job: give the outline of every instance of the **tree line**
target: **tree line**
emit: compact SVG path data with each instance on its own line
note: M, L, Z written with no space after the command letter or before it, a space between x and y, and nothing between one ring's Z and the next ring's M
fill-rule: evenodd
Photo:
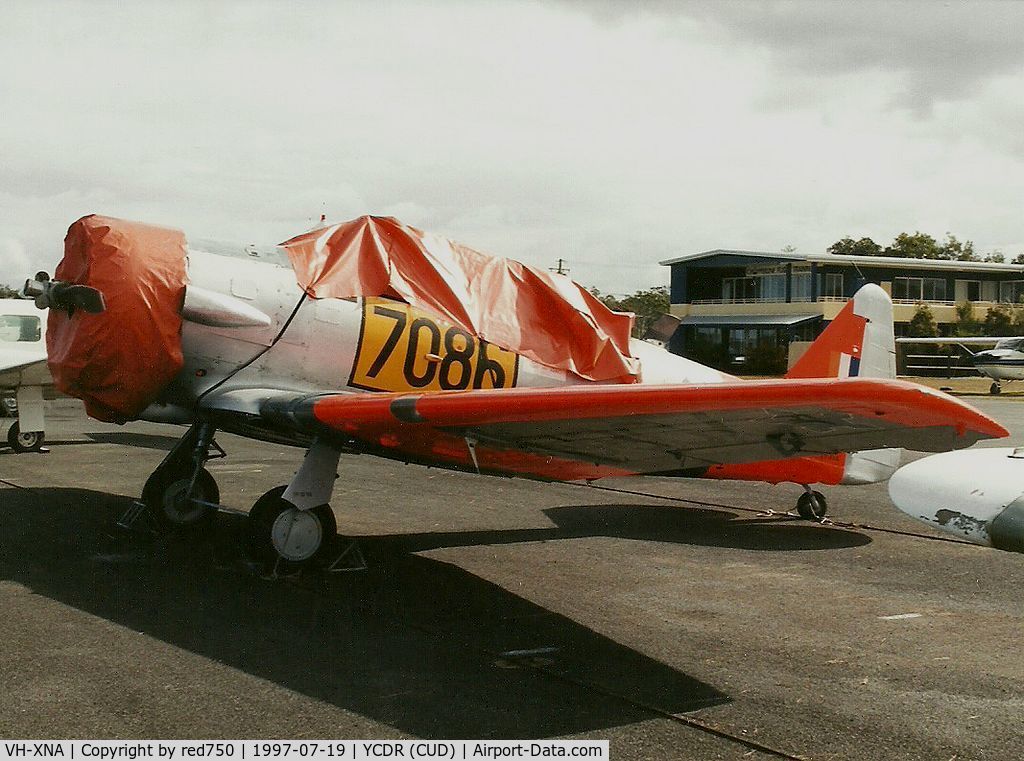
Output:
M1002 263L1006 261L1005 255L999 251L993 251L983 256L976 252L973 240L960 241L955 235L947 232L945 241L940 243L932 236L918 231L912 234L904 232L896 236L891 244L884 247L866 236L856 240L849 236L840 239L826 249L828 253L836 255L883 256L922 259L931 259ZM1024 264L1024 253L1020 253L1011 261L1015 264Z
M603 294L596 288L590 288L590 293L597 298L613 311L634 313L635 317L633 329L633 336L639 338L644 336L648 330L660 316L670 311L670 297L668 288L664 286L657 286L649 289L636 291L634 294L620 298L609 294Z
M996 304L988 308L983 318L979 319L975 317L972 302L963 301L955 306L956 317L952 324L952 337L990 337L1024 335L1024 304ZM926 304L919 304L908 325L907 337L938 337L940 332L931 310Z

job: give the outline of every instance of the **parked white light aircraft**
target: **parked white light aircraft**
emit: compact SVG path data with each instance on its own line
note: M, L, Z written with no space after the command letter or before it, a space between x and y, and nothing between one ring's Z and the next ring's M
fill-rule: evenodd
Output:
M1001 393L1001 383L1024 379L1024 336L1014 337L970 337L948 338L898 338L897 343L945 345L959 345L967 354L970 362L981 375L993 379L989 392L994 395ZM967 347L979 345L994 345L992 349L974 352Z
M19 418L8 428L7 443L17 452L37 451L44 443L45 420L43 405L43 388L52 386L52 378L46 364L46 349L44 339L47 313L37 309L32 301L16 299L0 299L0 392L16 392Z
M1001 426L966 404L939 392L891 379L895 374L891 303L880 287L868 285L858 293L784 380L742 381L629 337L630 317L612 313L569 279L490 257L385 218L366 217L307 233L276 247L234 246L187 239L182 232L91 215L71 225L55 282L39 277L25 289L51 310L48 337L51 368L59 388L84 400L89 414L108 421L140 419L188 424L190 428L145 484L143 499L159 522L184 527L208 520L219 501L218 487L205 467L218 429L308 448L292 481L261 496L249 513L249 539L258 556L274 562L318 559L337 528L330 501L342 452L356 452L480 473L558 481L649 474L791 482L805 486L798 507L809 518L824 512L824 498L809 485L884 481L898 466L898 447L939 452L1007 434ZM106 311L93 315L81 307L102 294Z

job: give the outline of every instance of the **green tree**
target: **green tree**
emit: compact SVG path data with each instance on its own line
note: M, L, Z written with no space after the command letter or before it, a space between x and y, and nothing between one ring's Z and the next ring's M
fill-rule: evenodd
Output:
M912 235L905 233L898 234L893 242L884 252L886 256L922 259L938 259L943 258L941 248L932 236L917 231Z
M940 248L941 254L941 258L962 261L977 261L980 259L975 252L973 242L969 240L962 242L957 239L952 233L946 232L946 242Z
M591 288L590 292L613 311L632 312L635 316L633 337L642 337L658 318L670 310L670 298L668 288L664 286L658 286L645 290L638 291L631 295L620 299L610 294L602 294L595 288Z
M1007 336L1013 334L1016 315L1009 305L1005 304L996 304L988 309L982 323L983 334L987 336Z
M987 262L998 263L1005 263L1005 257L1003 253L997 250L996 251L991 252L985 256L983 261Z
M955 308L954 335L961 337L978 336L982 334L982 323L974 317L974 313L973 304L967 300L956 304Z
M20 296L17 290L3 284L0 284L0 298L19 298Z
M882 247L876 243L869 237L863 237L855 241L852 237L848 236L834 243L827 249L828 253L836 255L848 255L871 256L881 255L883 251Z
M1013 264L1024 264L1024 253L1019 253L1012 261Z
M855 241L851 236L847 236L832 244L826 251L833 254L874 256L881 255L905 258L977 261L981 260L975 249L973 241L962 241L947 231L945 240L941 245L931 236L916 230L913 234L903 232L896 236L891 244L884 249L867 236ZM1001 261L1001 259L986 258L985 261ZM1024 254L1022 254L1020 263L1024 263Z
M931 310L927 305L919 304L916 309L908 325L907 337L937 337L939 334L938 328Z

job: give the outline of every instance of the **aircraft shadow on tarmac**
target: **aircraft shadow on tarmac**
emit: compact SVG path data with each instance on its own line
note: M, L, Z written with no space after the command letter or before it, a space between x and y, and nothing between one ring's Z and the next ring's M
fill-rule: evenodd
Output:
M124 431L126 432L90 432L85 434L93 443L104 443L166 451L170 451L180 438L170 435L148 434Z
M130 499L77 488L4 490L4 508L0 513L0 578L17 582L44 596L314 698L421 737L546 737L588 732L650 719L654 714L643 705L676 714L730 701L717 689L450 564L409 553L419 545L438 546L437 536L368 538L360 541L371 563L368 571L329 577L310 577L304 585L264 581L246 572L240 548L244 517L222 513L212 530L189 540L128 535L113 530L114 522ZM564 508L551 511L569 527L554 530L570 536L607 525L613 508L601 506L596 521L582 516L595 508ZM462 544L498 540L505 533L522 542L522 531L465 533ZM540 649L532 665L507 652ZM658 525L627 530L632 535L658 532Z
M442 532L379 537L375 541L401 552L417 552L450 547L517 543L602 536L634 540L767 551L831 550L867 545L872 539L862 533L780 517L739 519L736 513L715 509L628 504L624 505L601 504L556 507L543 511L556 527L463 532Z
M164 451L170 451L180 438L174 436L128 432L90 432L85 434L88 438L63 440L57 439L46 441L46 447L55 447L76 446L98 444L112 444ZM3 444L0 448L0 454L16 454L8 447Z

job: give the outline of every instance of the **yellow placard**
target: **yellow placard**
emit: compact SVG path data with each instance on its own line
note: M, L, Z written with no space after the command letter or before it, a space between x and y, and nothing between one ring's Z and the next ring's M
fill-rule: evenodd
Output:
M518 371L518 355L474 336L464 329L441 322L401 302L377 298L366 298L364 302L359 342L349 386L375 391L436 391L441 390L509 388L516 385Z

